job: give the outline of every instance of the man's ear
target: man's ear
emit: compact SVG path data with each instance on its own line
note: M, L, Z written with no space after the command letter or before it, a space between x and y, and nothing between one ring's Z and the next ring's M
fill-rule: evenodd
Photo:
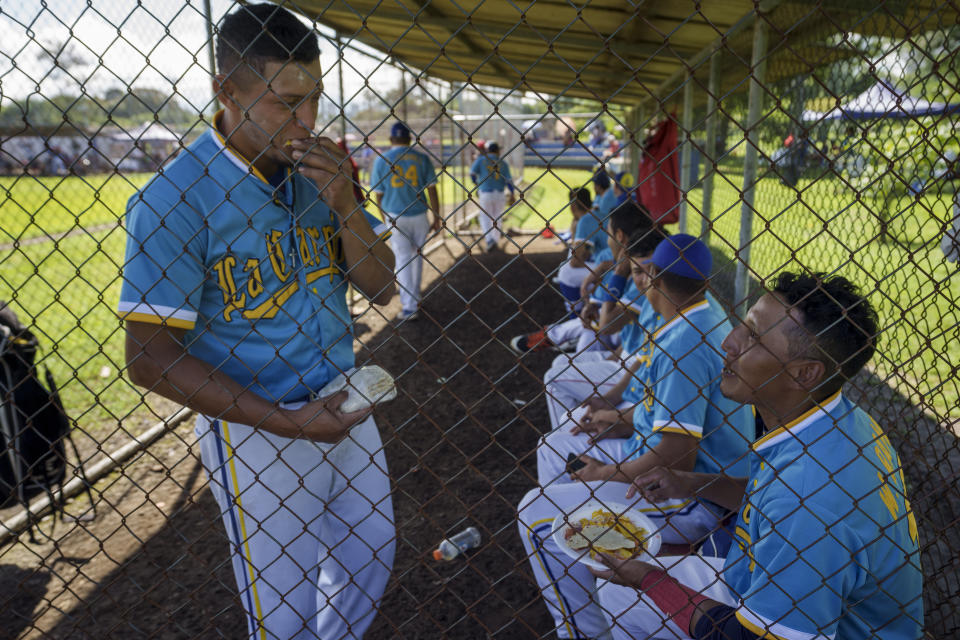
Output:
M212 81L214 94L225 109L233 111L238 111L242 108L236 99L235 95L237 88L233 79L222 74L217 74Z
M798 390L810 392L817 388L825 382L827 375L826 367L824 363L818 360L807 359L798 361L787 365L789 384Z

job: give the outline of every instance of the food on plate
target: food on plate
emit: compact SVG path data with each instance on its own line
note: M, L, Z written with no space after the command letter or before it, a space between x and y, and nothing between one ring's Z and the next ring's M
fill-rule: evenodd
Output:
M592 512L590 518L581 518L569 525L564 533L564 537L569 547L574 550L589 549L590 557L597 560L600 553L608 553L623 559L628 559L637 555L644 550L644 544L647 537L647 530L638 526L624 515L617 515L607 510L599 509Z

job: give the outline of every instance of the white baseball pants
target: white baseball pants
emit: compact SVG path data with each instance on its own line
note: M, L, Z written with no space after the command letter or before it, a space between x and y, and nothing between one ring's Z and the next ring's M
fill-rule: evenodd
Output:
M556 429L560 424L568 420L570 412L577 408L588 396L605 393L617 383L624 372L619 360L607 360L608 351L587 351L571 357L563 353L556 358L544 378L547 405L552 429Z
M500 220L506 207L506 196L504 191L480 191L478 195L478 203L480 210L479 220L483 234L483 240L489 245L496 243L501 237Z
M552 538L553 521L559 513L570 514L590 501L611 502L637 509L650 517L658 528L664 543L676 544L699 538L718 524L717 515L696 501L653 504L637 498L625 499L627 484L614 482L568 483L534 489L525 495L518 507L518 522L521 539L547 607L554 619L559 638L594 638L609 637L611 626L597 597L597 581L586 566L564 553ZM621 604L621 612L629 608ZM643 634L634 638L646 638Z
M689 638L688 630L681 630L673 621L665 620L665 615L646 597L633 588L621 586L601 580L598 584L598 593L600 606L610 626L612 637L616 640L633 640L639 638L650 638L676 640ZM730 606L737 606L737 600L723 581L721 575L724 558L692 556L668 556L657 558L658 564L670 575L689 588L717 602Z
M259 640L335 640L361 637L371 623L391 572L395 547L395 532L389 479L380 436L372 417L353 427L345 440L333 445L284 438L244 425L200 417L195 424L203 461L226 528L240 598L248 616L249 637Z
M421 250L430 232L430 224L427 213L422 214L395 216L387 214L393 227L390 241L395 257L395 271L403 313L411 313L418 310L421 298L421 285L423 265L423 258Z

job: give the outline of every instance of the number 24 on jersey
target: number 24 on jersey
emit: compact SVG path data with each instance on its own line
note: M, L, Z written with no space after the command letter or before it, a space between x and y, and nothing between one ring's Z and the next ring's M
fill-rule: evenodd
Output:
M417 169L415 165L411 165L404 171L401 165L393 165L391 179L390 183L391 187L399 188L405 186L418 187L418 180Z

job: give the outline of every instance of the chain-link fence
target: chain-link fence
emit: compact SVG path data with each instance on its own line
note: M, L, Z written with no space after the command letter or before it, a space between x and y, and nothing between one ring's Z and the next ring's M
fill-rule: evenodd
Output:
M960 633L958 347L960 36L955 2L531 3L287 3L63 2L0 7L5 46L0 62L0 285L3 370L0 573L3 637L608 637L951 638ZM359 410L392 388L372 364L390 374L396 389L367 415L325 399L341 373ZM859 297L833 276L846 277L876 311L875 323Z

